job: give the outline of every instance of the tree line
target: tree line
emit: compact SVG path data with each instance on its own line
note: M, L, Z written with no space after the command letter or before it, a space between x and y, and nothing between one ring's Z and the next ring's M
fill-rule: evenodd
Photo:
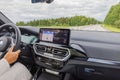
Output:
M109 12L104 21L104 24L111 25L113 25L115 27L120 28L120 2L119 4L112 6Z
M100 24L101 22L93 18L91 18L83 16L74 16L72 17L65 17L53 19L47 19L35 20L27 22L21 21L16 23L17 26L80 26L87 25L96 24Z

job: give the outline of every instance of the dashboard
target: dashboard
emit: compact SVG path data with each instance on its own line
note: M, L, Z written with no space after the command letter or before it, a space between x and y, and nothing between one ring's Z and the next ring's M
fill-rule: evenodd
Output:
M67 45L52 43L53 42L44 41L44 39L41 40L40 37L40 31L39 29L35 29L30 28L28 33L32 32L34 30L37 32L37 35L34 34L38 40L33 44L32 49L34 49L33 51L33 55L35 63L41 67L49 69L49 70L58 71L58 72L65 69L68 69L67 72L72 71L72 69L69 69L71 66L71 64L76 73L79 72L78 75L81 74L86 74L92 69L92 70L96 70L106 74L107 75L108 75L114 72L110 71L113 70L115 69L111 69L113 65L114 66L116 67L119 63L117 62L115 62L109 63L112 62L108 60L115 60L120 59L118 55L119 51L117 52L118 49L116 50L117 47L116 46L119 48L119 45L116 45L117 44L117 40L115 42L110 39L111 38L118 34L107 33L91 32L73 31L72 30L71 38L71 42L69 43L75 43L79 45L74 45L75 46L73 50L67 46L68 47L64 47ZM85 49L86 55L87 56L83 56L82 53L79 52L74 49L79 49L80 49L80 45L79 47L80 44L82 46L81 48ZM106 72L106 69L103 69L107 66L109 70ZM91 73L92 77L96 76L95 75ZM106 38L104 39L103 37L103 35L108 35L104 37ZM56 50L58 50L58 53L56 53ZM82 66L87 66L85 67L81 68ZM80 34L79 38L78 35L76 34ZM33 39L31 38L29 42ZM114 46L112 47L107 47L109 46ZM110 75L111 77L114 75ZM85 77L83 76L83 78L87 78ZM97 36L95 35L99 35L100 36ZM94 67L91 68L91 66L92 66ZM102 41L103 39L105 40L103 41ZM94 35L94 36L90 36L93 35ZM119 39L117 38L114 39ZM77 66L78 68L75 67ZM25 32L27 32L26 30ZM117 35L119 36L119 34ZM101 65L102 63L103 65ZM100 67L102 66L102 68ZM111 36L112 35L114 36ZM105 56L106 55L108 56Z

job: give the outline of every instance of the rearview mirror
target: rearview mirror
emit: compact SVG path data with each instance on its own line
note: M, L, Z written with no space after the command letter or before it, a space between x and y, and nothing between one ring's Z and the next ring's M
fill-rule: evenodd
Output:
M55 0L31 0L32 3L40 3L38 2L43 3L43 2L50 3L54 1Z

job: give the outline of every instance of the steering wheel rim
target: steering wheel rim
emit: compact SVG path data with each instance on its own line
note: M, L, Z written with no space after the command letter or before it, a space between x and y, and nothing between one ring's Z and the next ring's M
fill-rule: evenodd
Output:
M18 27L14 24L10 23L5 23L7 24L2 24L4 25L0 26L0 32L1 30L6 28L7 30L7 27L12 27L13 30L14 28L16 39L15 40L15 44L14 51L15 51L20 48L21 37L21 33ZM12 45L12 41L13 39L10 35L9 38L10 36L9 40L11 37L11 40L9 41L11 41L9 45L8 44L9 47L8 48ZM5 37L7 40L7 37L5 36L1 36L3 37L0 37L1 38ZM1 50L0 52L2 52ZM7 51L3 51L5 52ZM3 40L4 40L4 39L3 38ZM7 46L7 45L6 44L6 46ZM4 54L5 54L6 53L4 53Z

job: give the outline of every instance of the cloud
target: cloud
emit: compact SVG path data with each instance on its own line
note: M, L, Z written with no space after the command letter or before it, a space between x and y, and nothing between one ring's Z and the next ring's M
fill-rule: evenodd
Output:
M64 17L68 17L78 15L83 15L89 17L93 17L99 20L103 21L111 6L119 2L119 0L56 0L52 3L50 4L42 3L32 4L30 0L0 0L0 11L2 12L9 18L14 22L21 21L28 21L36 19L42 19L53 18Z

